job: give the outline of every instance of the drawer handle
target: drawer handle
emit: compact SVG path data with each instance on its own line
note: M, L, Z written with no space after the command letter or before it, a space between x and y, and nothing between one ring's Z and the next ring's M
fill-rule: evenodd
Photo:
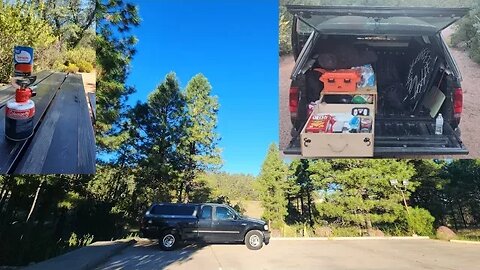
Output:
M308 144L311 143L311 139L307 138L304 138L304 146L307 147L308 147Z
M328 145L332 151L333 152L342 152L347 148L348 144L348 143L344 145L343 148L336 150L338 149L334 149L334 147L330 144L328 144Z
M370 138L364 138L365 139L363 141L368 144L366 145L369 146L371 145L371 141Z

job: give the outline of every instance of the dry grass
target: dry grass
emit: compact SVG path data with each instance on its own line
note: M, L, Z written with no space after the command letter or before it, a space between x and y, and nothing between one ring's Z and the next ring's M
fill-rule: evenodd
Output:
M245 210L244 215L254 218L261 218L261 217L263 213L263 208L261 205L261 201L241 201L240 203ZM240 201L232 201L233 204L235 204L239 202Z
M457 238L461 240L480 241L480 228L476 228L478 229L467 229L459 230L457 233Z

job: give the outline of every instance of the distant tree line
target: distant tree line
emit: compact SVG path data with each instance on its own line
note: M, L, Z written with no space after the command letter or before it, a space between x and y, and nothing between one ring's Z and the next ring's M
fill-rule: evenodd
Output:
M417 234L432 235L434 228L443 225L456 229L475 228L480 225L480 160L460 160L448 161L432 160L352 159L312 160L294 160L288 164L283 161L276 146L271 144L258 178L260 196L265 210L264 218L270 221L272 226L280 231L285 229L285 225L300 229L302 233L323 234L372 235L382 234L399 235Z

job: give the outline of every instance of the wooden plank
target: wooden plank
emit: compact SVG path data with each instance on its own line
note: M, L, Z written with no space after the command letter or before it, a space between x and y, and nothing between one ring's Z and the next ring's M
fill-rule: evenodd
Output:
M96 121L96 97L95 93L91 92L88 93L88 98L93 117L93 121Z
M0 91L0 107L3 107L9 99L10 100L15 95L15 91L14 87L10 85L5 89ZM33 74L37 76L36 80L32 85L34 89L35 89L38 84L53 74L53 73L54 72L46 70L48 71L42 71L36 74Z
M15 170L15 173L22 174L92 174L95 172L95 143L92 125L81 76L74 74L69 74L64 83L59 90L39 128L21 160Z
M37 96L32 98L36 105L36 113L33 120L35 128L37 128L40 120L44 115L46 110L56 93L58 89L65 79L66 73L54 73L43 80L36 88ZM22 149L24 148L29 141L15 142L10 141L5 138L5 129L4 131L5 123L5 106L0 109L0 174L4 174L11 173L13 165L18 159Z

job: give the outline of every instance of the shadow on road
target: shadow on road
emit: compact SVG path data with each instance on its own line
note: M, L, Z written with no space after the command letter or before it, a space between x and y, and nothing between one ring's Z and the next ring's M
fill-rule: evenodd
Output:
M204 248L206 246L196 244L182 245L173 251L164 251L160 249L157 241L140 240L134 245L125 249L125 250L109 259L107 263L97 268L98 269L106 270L121 269L164 269L172 263L182 263L190 261L192 254Z

